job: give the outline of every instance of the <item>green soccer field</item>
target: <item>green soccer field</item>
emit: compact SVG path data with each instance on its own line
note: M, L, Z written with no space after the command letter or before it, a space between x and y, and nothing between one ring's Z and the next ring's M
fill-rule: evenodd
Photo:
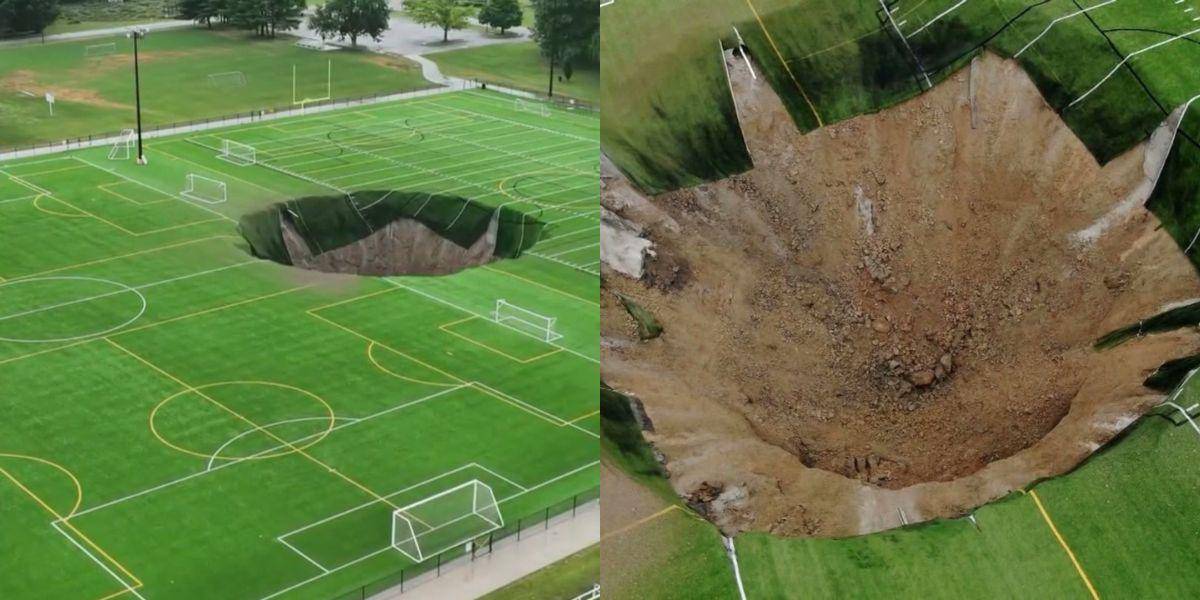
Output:
M0 598L206 599L330 598L394 574L415 562L391 545L393 510L405 508L419 535L457 511L446 502L475 480L492 490L507 529L529 515L594 495L598 480L598 117L584 112L520 110L511 98L490 92L465 91L147 141L148 167L110 158L107 147L0 164L0 414L0 501L5 517ZM293 197L370 188L453 193L493 206L514 205L547 223L543 239L524 255L445 276L376 278L320 275L252 257L235 225L240 215ZM540 336L493 319L497 299L556 319L552 335ZM425 557L493 528L495 519L466 515L448 536L421 538ZM257 164L238 166L217 157L226 139L254 146ZM223 182L225 190L181 197L188 174Z

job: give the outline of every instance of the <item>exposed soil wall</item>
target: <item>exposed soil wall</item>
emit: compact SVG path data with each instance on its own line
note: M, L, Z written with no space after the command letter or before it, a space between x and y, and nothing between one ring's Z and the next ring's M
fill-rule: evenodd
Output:
M465 248L444 237L418 221L411 219L397 219L356 242L316 254L308 246L289 220L281 221L284 243L293 265L300 268L333 273L346 273L371 276L403 275L408 274L441 275L488 263L495 259L496 234L497 220L493 219L486 233L472 245Z
M1070 470L1159 400L1141 381L1166 359L1197 351L1200 340L1191 330L1151 336L1102 353L1091 347L1101 335L1157 311L1165 302L1197 297L1200 285L1189 262L1142 204L1162 150L1141 145L1101 167L1045 101L1017 64L986 54L975 66L901 106L801 135L768 85L750 79L740 61L729 61L742 127L756 167L744 175L650 199L670 218L648 222L615 208L644 227L656 248L639 283L607 273L603 315L603 375L614 387L638 394L657 429L648 436L667 457L676 491L703 501L713 489L740 490L709 514L728 532L751 529L790 535L851 535L963 512L1037 480ZM667 333L650 342L633 342L631 324L612 291L633 297L662 321ZM628 189L610 184L605 195Z

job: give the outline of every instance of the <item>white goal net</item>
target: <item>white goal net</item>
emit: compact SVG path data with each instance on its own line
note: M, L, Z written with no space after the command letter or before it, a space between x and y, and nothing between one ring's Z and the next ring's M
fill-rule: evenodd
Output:
M222 151L217 156L218 159L240 166L244 166L256 164L256 149L252 146L226 139L222 139Z
M194 174L187 174L185 188L181 193L182 196L193 200L210 204L224 203L227 199L227 187L224 182Z
M84 55L87 58L94 58L114 54L116 53L116 44L111 42L109 43L104 43L85 46Z
M395 510L392 516L392 546L410 559L418 563L453 548L469 544L479 537L503 527L503 519L492 488L478 480L473 480Z
M517 111L528 112L542 116L550 116L550 109L545 103L528 101L518 98L514 100L514 107Z
M109 160L126 160L130 158L132 148L135 142L135 131L132 129L125 129L114 143L109 152L108 157Z
M553 342L563 336L555 331L557 317L549 317L511 303L503 299L497 299L493 314L493 318L495 322L547 342Z
M244 87L247 82L246 77L243 72L239 71L226 72L210 74L207 76L209 86L221 88L240 87Z

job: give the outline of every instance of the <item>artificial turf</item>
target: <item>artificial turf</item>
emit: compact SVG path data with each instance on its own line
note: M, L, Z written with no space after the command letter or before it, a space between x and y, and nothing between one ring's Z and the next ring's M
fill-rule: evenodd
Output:
M0 412L0 499L5 507L5 548L0 555L0 597L9 598L329 598L393 576L412 562L390 546L391 510L475 479L492 487L507 524L593 491L598 483L598 284L597 117L553 108L549 116L518 109L510 98L491 92L467 91L148 141L149 166L107 159L106 147L0 164ZM495 206L509 202L548 222L547 237L524 256L440 277L323 277L250 256L235 226L238 216L290 197L329 192L331 188L449 191ZM557 319L558 340L549 344L491 319L497 297ZM189 172L225 181L229 200L216 204L187 201L178 195ZM238 167L216 158L222 137L256 145L258 164Z
M428 88L417 66L406 59L353 50L319 52L296 47L294 37L260 38L239 30L210 30L200 28L152 32L141 42L139 49L143 120L146 127L269 109L293 107L293 66L296 74L296 99L326 97L347 98ZM0 150L28 144L120 131L134 126L134 91L132 81L132 43L123 36L0 48ZM47 91L56 94L54 113L51 117L43 97ZM238 72L244 77L229 76L210 79L209 75Z
M521 42L508 44L496 44L480 47L434 53L426 56L438 63L440 69L446 74L470 79L477 78L527 90L544 92L548 89L549 65L544 59L536 42ZM561 69L556 69L555 94L576 98L595 104L599 101L599 88L600 68L576 68L570 80L556 80L562 76Z

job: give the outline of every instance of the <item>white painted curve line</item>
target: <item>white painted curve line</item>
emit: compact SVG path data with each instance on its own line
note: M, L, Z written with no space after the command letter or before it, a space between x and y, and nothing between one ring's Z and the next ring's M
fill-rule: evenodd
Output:
M1048 33L1052 28L1060 22L1083 14L1088 12L1117 2L1117 0L1109 0L1070 14L1059 17L1055 19L1037 36L1025 45L1021 50L1014 54L1014 58L1018 57L1032 46Z
M1186 37L1200 32L1200 28L1198 28L1163 41L1151 45L1130 54L1121 61L1103 78L1090 89L1074 101L1068 104L1068 108L1080 102L1086 98L1116 73L1123 66L1136 56Z
M956 10L967 2L969 0L960 0L959 2L941 13L908 35L909 38L918 34L942 18Z

